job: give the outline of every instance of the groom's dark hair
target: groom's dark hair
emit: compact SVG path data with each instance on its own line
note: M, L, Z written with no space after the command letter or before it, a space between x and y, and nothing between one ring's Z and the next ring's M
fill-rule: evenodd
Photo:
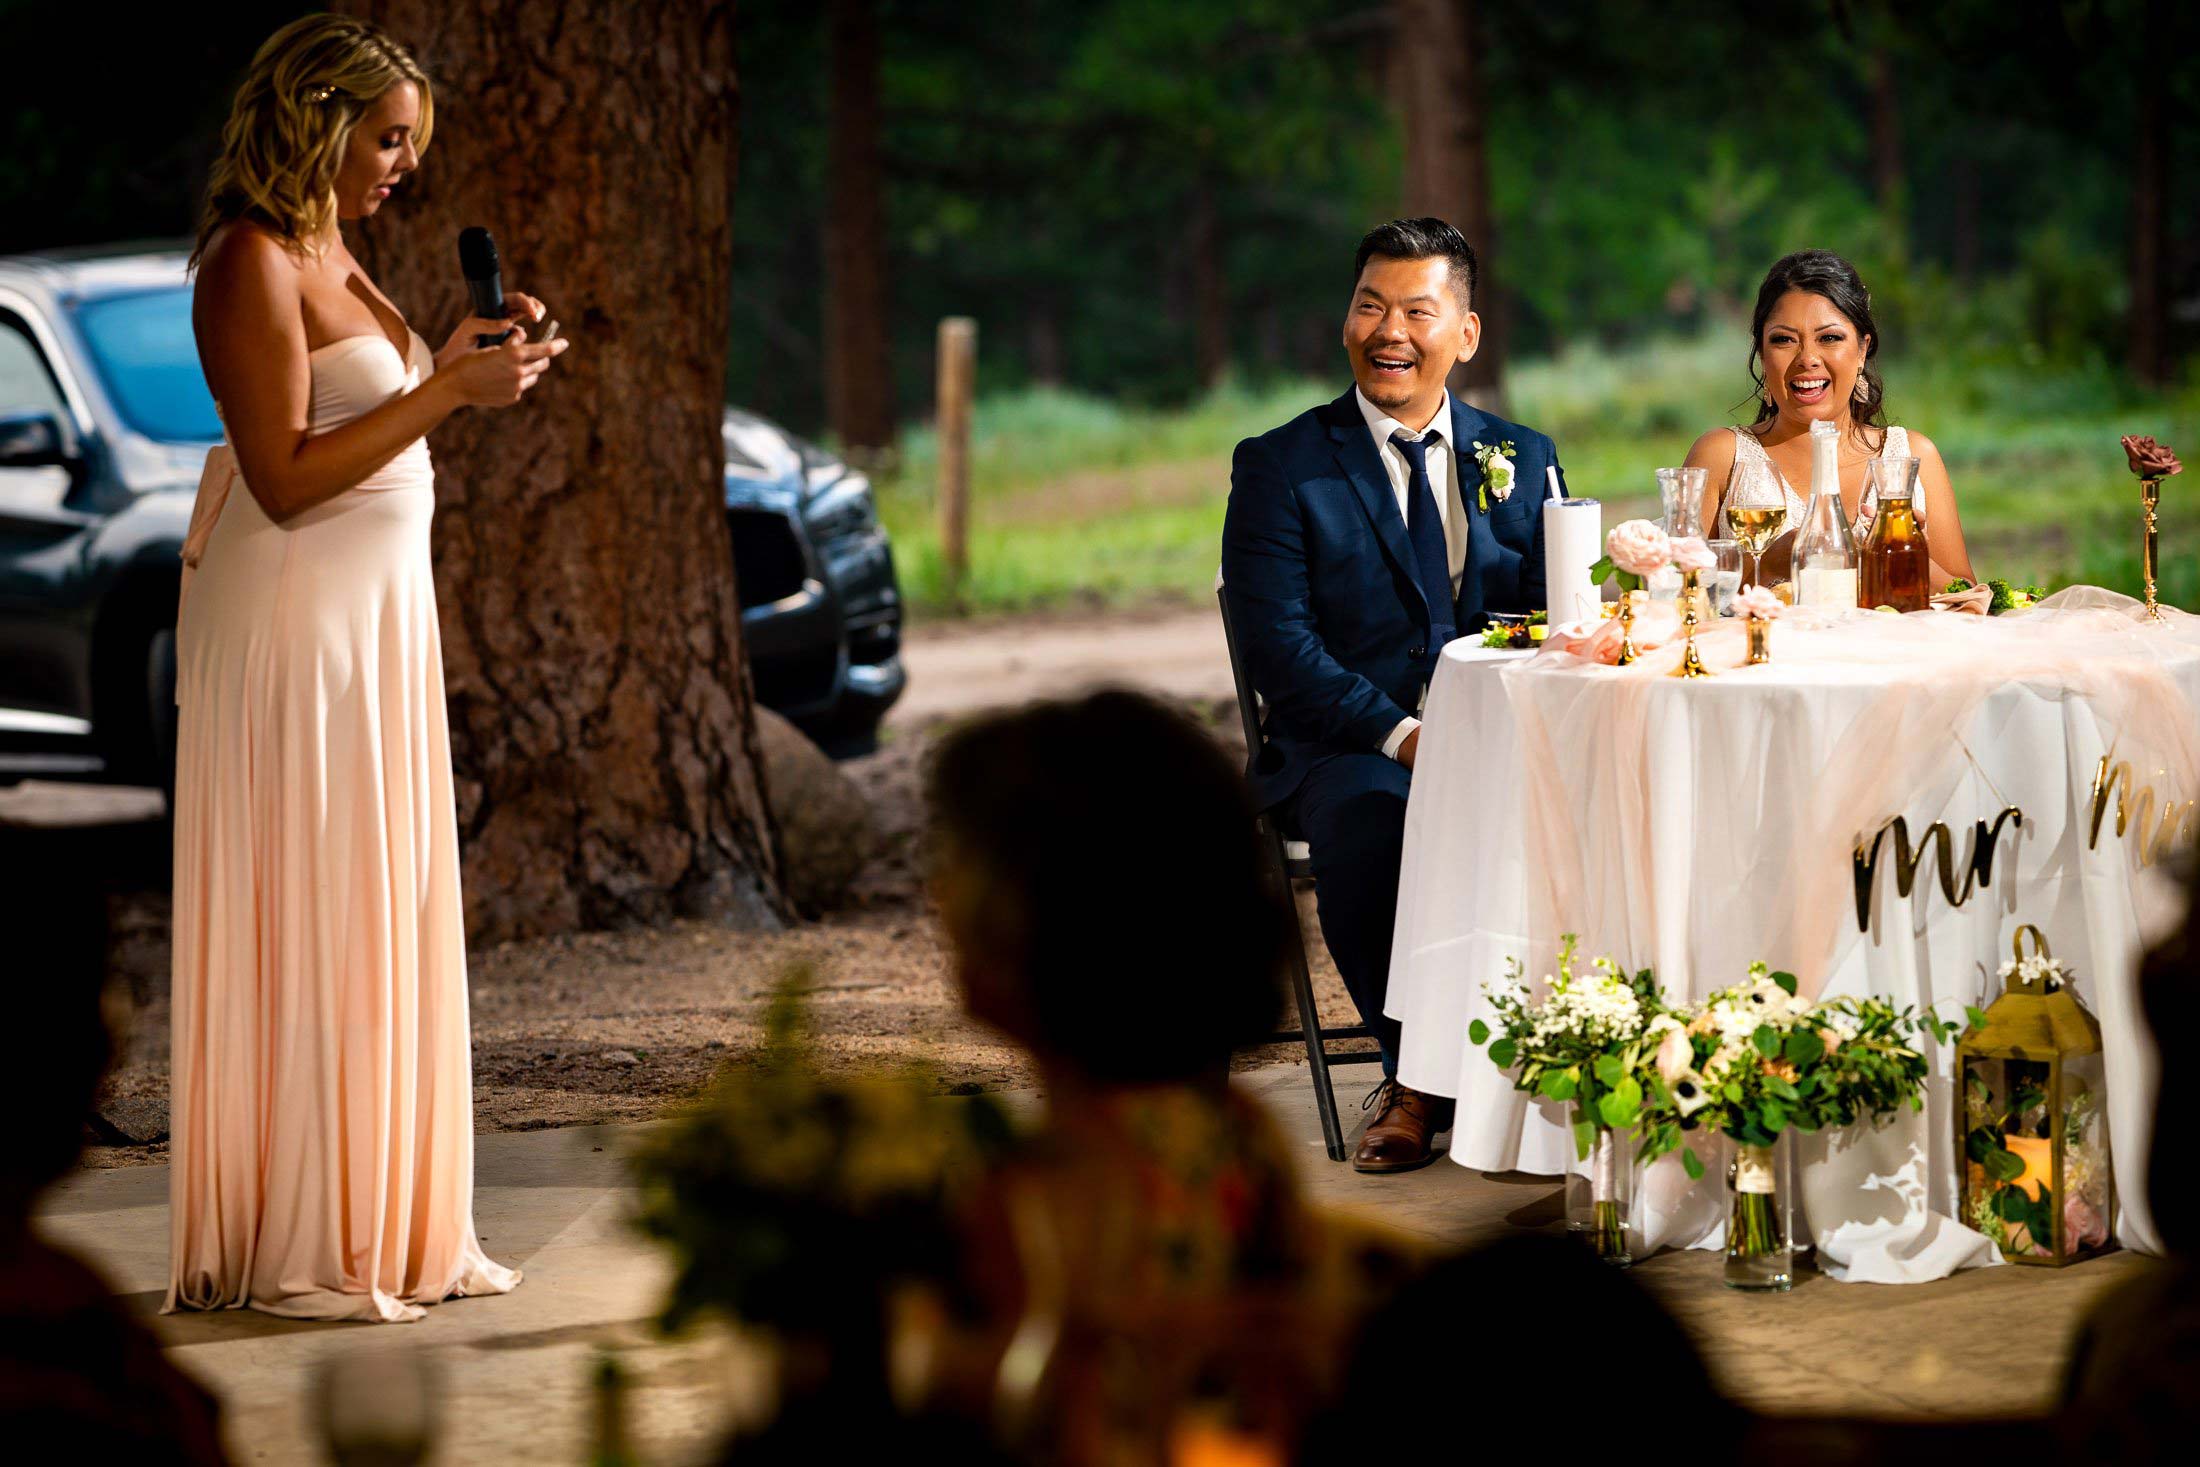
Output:
M1472 248L1459 230L1443 219L1432 217L1393 220L1373 228L1363 238L1355 255L1355 283L1371 257L1404 260L1422 260L1441 256L1449 261L1451 281L1463 307L1468 306L1477 285L1478 261Z

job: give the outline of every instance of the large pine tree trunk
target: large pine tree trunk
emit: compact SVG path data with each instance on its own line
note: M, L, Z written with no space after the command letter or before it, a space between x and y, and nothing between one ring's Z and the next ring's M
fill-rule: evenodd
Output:
M2144 75L2150 67L2136 68L2143 78L2135 85L2138 107L2131 227L2131 303L2128 327L2128 352L2131 371L2142 381L2158 385L2167 382L2166 318L2168 306L2167 262L2168 120L2163 97L2168 79ZM2166 55L2165 9L2160 0L2146 0L2140 33L2145 40L2144 56L2152 60Z
M1477 357L1453 372L1450 385L1455 393L1487 408L1500 405L1506 333L1503 290L1495 283L1493 265L1498 253L1490 202L1486 132L1487 100L1481 86L1473 0L1394 0L1393 13L1398 30L1405 147L1403 212L1410 217L1438 215L1458 227L1475 250L1482 268L1474 305L1483 327Z
M831 0L828 35L831 76L829 158L825 229L828 418L844 447L881 450L893 444L895 428L888 306L880 132L880 59L875 0Z
M500 245L507 286L542 297L575 344L519 407L459 413L433 436L438 503L434 537L470 936L480 940L697 915L770 924L781 915L775 831L766 806L723 507L721 417L728 338L730 247L737 105L730 5L687 0L640 9L610 0L540 5L513 0L356 0L350 5L411 46L436 83L435 135L420 172L365 235L360 256L385 290L436 344L466 311L454 240L465 225L487 225Z

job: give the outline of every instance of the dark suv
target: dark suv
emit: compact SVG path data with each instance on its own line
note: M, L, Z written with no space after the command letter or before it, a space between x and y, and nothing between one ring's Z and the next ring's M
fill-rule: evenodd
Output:
M166 785L172 761L174 648L180 549L203 459L222 431L195 355L184 252L167 245L0 258L0 779L32 774ZM878 723L904 686L899 650L901 608L891 552L863 475L755 416L727 411L725 494L746 639L759 698L838 753L872 746Z

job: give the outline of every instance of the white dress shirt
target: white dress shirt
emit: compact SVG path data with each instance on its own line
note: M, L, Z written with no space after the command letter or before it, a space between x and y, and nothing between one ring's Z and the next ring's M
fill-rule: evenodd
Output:
M1354 395L1390 480L1401 517L1410 524L1408 504L1412 469L1402 450L1390 440L1400 432L1413 441L1433 433L1439 445L1425 456L1430 486L1442 513L1448 565L1454 599L1461 583L1469 538L1469 523L1460 490L1453 430L1452 403L1447 390L1435 416L1420 430L1411 429L1374 404L1356 386ZM1381 752L1394 759L1406 738L1421 725L1417 717L1407 716L1391 732L1381 744Z

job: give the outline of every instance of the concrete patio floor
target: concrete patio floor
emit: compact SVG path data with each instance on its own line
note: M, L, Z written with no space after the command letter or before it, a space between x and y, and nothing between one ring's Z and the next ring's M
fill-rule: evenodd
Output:
M665 1341L651 1327L668 1272L654 1249L628 1231L622 1147L647 1128L633 1125L484 1135L477 1139L477 1224L492 1258L525 1268L526 1283L510 1297L444 1303L411 1328L300 1323L244 1312L158 1317L167 1259L166 1167L84 1171L54 1191L41 1212L46 1233L93 1260L166 1340L175 1360L222 1395L234 1461L288 1463L321 1461L312 1415L313 1380L324 1362L360 1351L431 1350L442 1402L435 1463L583 1462L590 1424L589 1365L602 1348L616 1351L630 1373L636 1446L650 1463L692 1462L730 1414L765 1390L757 1354L717 1335ZM2094 1296L2145 1263L2122 1253L2060 1271L1994 1268L1919 1287L1843 1285L1809 1274L1785 1297L1744 1296L1721 1288L1716 1254L1660 1254L1633 1270L1696 1334L1728 1390L1761 1409L1851 1414L1962 1415L2037 1410L2050 1400L2072 1326ZM1366 1177L1325 1159L1305 1069L1287 1064L1240 1075L1302 1147L1308 1189L1322 1205L1369 1214L1443 1248L1488 1241L1519 1227L1553 1227L1559 1216L1559 1187L1551 1179L1475 1174L1444 1161L1404 1176ZM1535 1352L1497 1330L1462 1321L1462 1339L1488 1339L1499 1357L1487 1367L1462 1359L1462 1381L1537 1367ZM1351 1116L1367 1081L1354 1072L1342 1100Z

